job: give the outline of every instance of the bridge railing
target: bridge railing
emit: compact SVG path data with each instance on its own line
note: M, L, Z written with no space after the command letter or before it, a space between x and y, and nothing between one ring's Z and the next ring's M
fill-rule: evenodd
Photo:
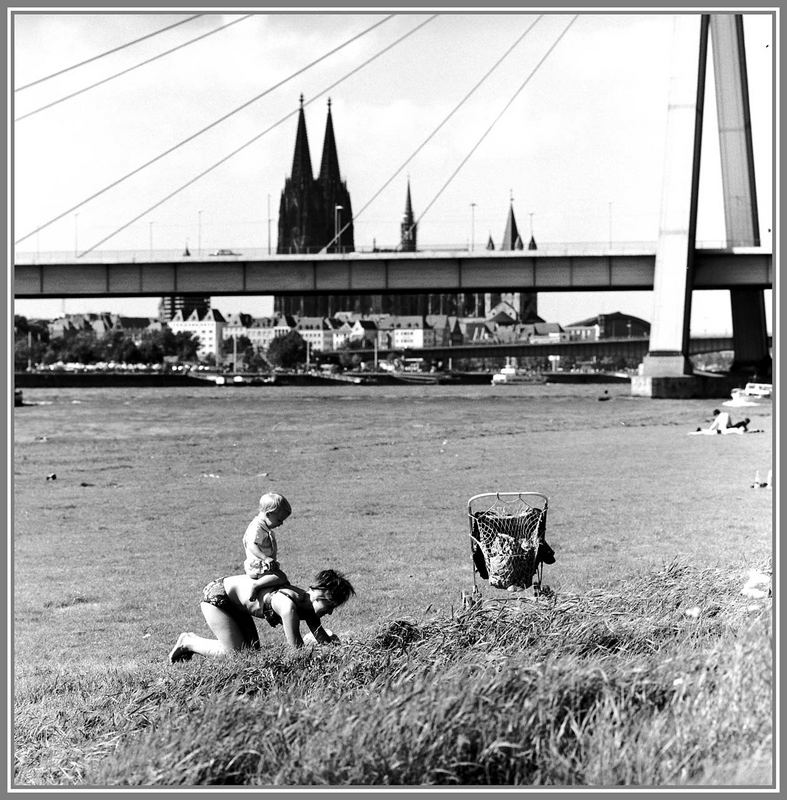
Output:
M109 249L92 251L83 255L78 255L73 251L16 251L14 255L15 263L21 265L76 263L140 263L185 262L201 260L230 261L263 261L267 259L280 259L289 255L302 258L306 255L316 255L320 253L276 254L275 250L269 253L267 247L248 247L238 246L224 249L233 251L233 255L217 255L214 248L191 249L187 255L183 249ZM547 256L655 253L655 241L606 243L594 242L561 242L540 244L536 251L517 251L522 255L538 257ZM466 245L443 243L425 243L417 248L416 254L460 254L484 256L490 253L484 247L476 246L472 250ZM359 246L349 253L337 255L378 255L382 257L389 255L407 255L393 245L389 247ZM493 252L510 252L497 250Z
M72 251L16 251L14 255L15 263L21 265L77 263L140 263L185 262L201 260L230 261L263 261L267 259L282 259L282 255L263 247L248 247L239 246L221 249L232 251L233 255L218 255L215 248L190 249L188 254L182 249L102 249L79 255ZM522 255L535 257L548 256L613 255L655 254L656 241L639 241L597 242L540 242L537 250L516 251ZM416 254L462 254L483 256L489 253L484 246L476 245L471 249L468 244L446 243L424 243L417 248ZM393 244L389 246L359 246L349 253L340 255L376 255L405 254ZM697 242L697 249L717 250L749 246L743 242L708 241ZM300 257L319 254L287 254ZM497 250L493 252L512 252Z

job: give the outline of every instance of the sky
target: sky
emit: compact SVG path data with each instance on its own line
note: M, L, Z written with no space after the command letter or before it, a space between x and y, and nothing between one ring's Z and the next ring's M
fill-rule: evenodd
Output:
M89 250L176 253L230 247L244 253L275 251L279 197L291 168L299 99L302 93L313 166L318 173L329 96L342 175L352 196L356 249L396 246L409 177L420 248L485 247L489 237L499 245L511 203L524 241L533 235L541 249L566 245L655 243L658 227L674 17L667 13L549 13L540 18L535 13L398 13L382 10L366 13L205 14L189 21L190 13L16 13L13 18L13 238L16 251L40 254ZM773 44L771 15L744 14L761 238L770 247L773 186ZM539 316L563 324L617 310L651 319L651 292L539 293ZM708 81L697 237L699 245L720 245L724 236L712 77ZM18 300L13 311L32 317L90 310L156 316L157 298ZM693 292L692 333L725 333L731 329L728 292ZM212 304L223 312L271 313L271 298L216 297ZM128 179L118 180L192 136L191 140ZM152 37L149 33L188 20Z

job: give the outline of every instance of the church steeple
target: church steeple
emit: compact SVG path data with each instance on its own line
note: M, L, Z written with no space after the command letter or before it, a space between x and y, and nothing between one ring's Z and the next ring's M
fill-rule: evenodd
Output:
M312 166L303 107L304 94L300 94L300 105L298 123L291 175L291 179L294 185L302 187L308 185L310 188L313 181Z
M319 178L320 182L326 185L340 182L340 175L338 158L334 133L331 110L331 101L329 97L328 102L328 110Z
M416 249L417 233L417 229L412 208L411 195L409 178L408 176L405 209L401 226L401 233L400 250L406 252L414 252Z
M506 250L522 249L522 244L519 235L513 209L513 196L510 202L509 212L504 234L500 249L505 251ZM519 238L519 247L517 247L517 241Z

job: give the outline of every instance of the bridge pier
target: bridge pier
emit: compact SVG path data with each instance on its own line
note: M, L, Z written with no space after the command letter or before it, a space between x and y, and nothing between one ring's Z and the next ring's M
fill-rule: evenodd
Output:
M729 399L733 388L740 387L741 383L740 379L733 375L722 375L718 376L691 374L692 375L670 376L636 375L631 378L631 392L632 396L655 398L706 398Z
M702 389L702 381L692 375L692 367L688 356L696 231L704 88L708 37L708 16L680 15L675 18L672 71L670 76L669 99L659 233L656 249L653 297L654 302L650 338L650 349L643 361L641 374L632 380L632 394L638 396L661 397L695 397ZM699 35L699 68L688 66L682 55L695 47Z
M632 395L658 397L718 397L719 384L694 374L688 355L693 281L708 41L713 36L713 53L727 246L760 246L742 19L741 14L679 15L675 21L673 72L670 77L669 104L660 225L654 272L654 305L649 352L642 362L642 374L632 381ZM753 374L765 380L771 375L763 291L759 289L732 289L730 293L735 354L730 381L736 385ZM691 51L699 40L699 60L695 71L679 55Z

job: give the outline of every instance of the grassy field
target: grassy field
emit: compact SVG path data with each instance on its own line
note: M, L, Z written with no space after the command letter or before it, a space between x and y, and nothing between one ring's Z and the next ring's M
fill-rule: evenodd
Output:
M748 567L765 565L772 546L772 491L749 488L756 469L764 477L772 459L771 404L746 411L760 434L719 437L686 436L711 415L712 401L631 399L625 387L611 387L612 401L598 404L598 386L351 387L339 388L48 390L26 392L26 400L43 404L16 409L14 429L14 645L17 781L23 784L169 785L206 784L577 784L768 783L770 779L770 601L744 601L738 593ZM265 489L282 491L295 509L279 537L282 564L294 582L305 585L315 570L328 565L346 571L359 594L329 622L346 645L292 655L266 625L261 656L167 666L166 655L180 630L207 631L198 608L199 589L211 578L242 571L241 535ZM463 612L460 597L472 584L466 501L479 491L540 490L550 497L547 537L558 558L543 576L557 594L550 605L515 600L482 584L482 604Z

